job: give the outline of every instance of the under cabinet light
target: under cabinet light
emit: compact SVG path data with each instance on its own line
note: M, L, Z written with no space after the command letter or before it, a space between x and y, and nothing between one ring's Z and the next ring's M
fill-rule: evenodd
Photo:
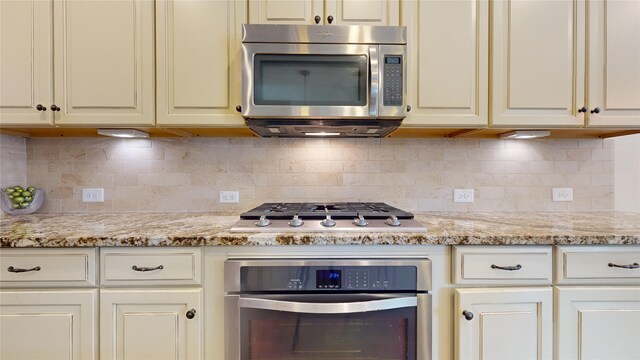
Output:
M307 136L336 136L340 135L340 133L336 132L305 132L304 134Z
M507 139L530 139L537 138L546 137L550 136L550 130L516 130L518 131L513 131L501 134L500 133L500 138Z
M124 138L149 138L149 133L135 129L98 129L97 132L99 135L115 137Z

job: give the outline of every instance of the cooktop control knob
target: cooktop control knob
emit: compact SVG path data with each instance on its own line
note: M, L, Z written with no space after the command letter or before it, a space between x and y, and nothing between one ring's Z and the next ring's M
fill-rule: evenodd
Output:
M261 227L265 227L270 225L271 223L272 222L268 219L267 219L265 215L262 215L258 221L256 222L255 223L256 226Z
M299 227L303 225L305 223L300 219L299 219L298 215L294 215L292 219L288 224L293 227Z
M395 215L391 215L390 217L385 220L385 222L387 225L396 227L401 225L401 223Z
M358 215L358 218L355 218L353 222L356 226L360 227L364 227L368 225L368 223L365 219L363 215Z
M325 219L320 222L321 225L325 227L334 227L336 224L335 220L332 219L330 215L327 215Z

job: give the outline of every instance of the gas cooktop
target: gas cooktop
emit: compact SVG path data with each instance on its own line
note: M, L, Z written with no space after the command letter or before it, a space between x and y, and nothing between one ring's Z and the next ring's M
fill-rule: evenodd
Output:
M265 203L240 215L241 219L231 228L231 232L426 232L426 228L414 219L413 214L380 202L345 202L343 203Z

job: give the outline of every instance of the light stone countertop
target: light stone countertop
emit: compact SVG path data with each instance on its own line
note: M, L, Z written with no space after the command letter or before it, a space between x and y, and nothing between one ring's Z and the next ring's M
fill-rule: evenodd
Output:
M640 244L640 214L612 212L513 212L509 213L459 212L432 212L416 214L416 219L427 227L426 233L229 233L229 229L239 216L204 213L148 213L38 214L18 216L0 215L0 247L54 247L163 246L267 245L386 245L449 244Z

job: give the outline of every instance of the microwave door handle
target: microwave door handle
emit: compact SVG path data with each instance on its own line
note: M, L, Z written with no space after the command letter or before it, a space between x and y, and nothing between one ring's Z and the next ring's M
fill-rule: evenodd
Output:
M313 303L285 301L257 298L239 298L239 307L295 313L326 314L342 314L359 313L394 309L410 307L417 307L417 297L413 296L379 300L356 302L322 303Z
M369 116L376 117L378 116L379 85L379 63L378 46L369 46L369 70L370 74L369 81L370 79L369 88Z

